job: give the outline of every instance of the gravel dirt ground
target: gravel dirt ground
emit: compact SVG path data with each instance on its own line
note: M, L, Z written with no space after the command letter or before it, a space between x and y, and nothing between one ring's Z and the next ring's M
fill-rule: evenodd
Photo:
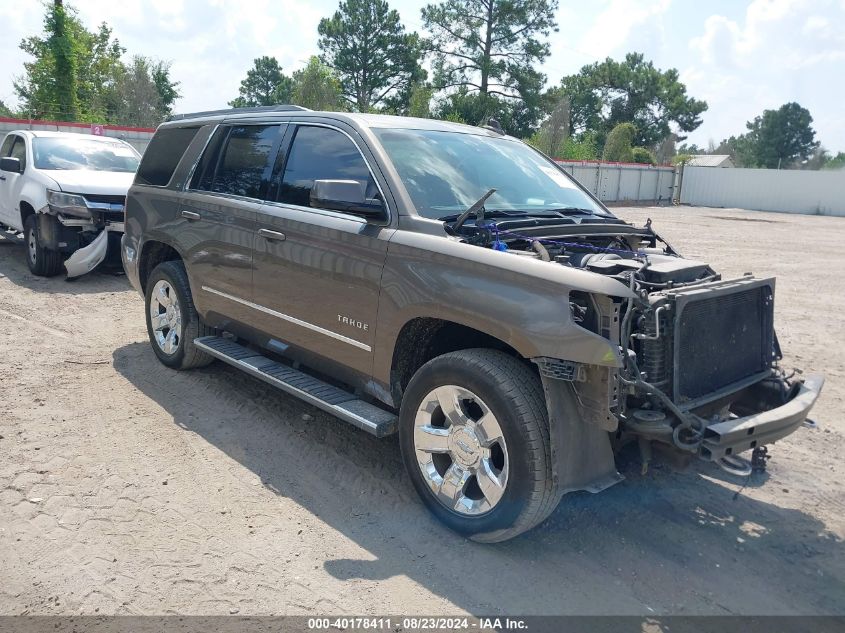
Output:
M842 407L845 400L845 219L698 208L617 208L618 215L639 224L650 216L661 233L687 256L709 261L727 276L748 272L778 276L776 322L787 365L826 373L828 383L814 413L819 429L802 429L772 448L768 472L745 481L700 461L682 474L658 463L643 477L635 451L619 457L624 482L598 495L570 494L544 525L508 543L484 546L460 538L439 525L417 500L401 465L396 439L377 440L221 364L182 374L161 367L147 343L142 300L121 276L96 273L75 282L33 277L26 268L22 244L0 244L0 318L3 322L0 391L0 614L490 614L845 614L845 499Z

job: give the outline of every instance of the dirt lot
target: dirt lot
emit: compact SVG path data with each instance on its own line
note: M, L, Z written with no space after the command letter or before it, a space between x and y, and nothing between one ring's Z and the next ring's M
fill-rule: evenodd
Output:
M120 276L96 274L73 283L29 275L22 245L0 244L0 317L3 323L0 389L0 614L320 614L497 613L520 614L776 614L845 613L845 469L842 465L845 391L845 219L710 209L625 209L616 212L638 224L651 217L660 231L686 255L710 261L727 276L748 271L777 276L777 325L787 365L825 372L828 382L814 416L821 428L800 431L774 447L768 473L745 483L703 462L681 475L660 464L642 477L636 454L624 454L619 462L626 481L599 495L569 495L545 525L513 541L493 546L471 543L444 529L422 509L402 468L395 439L377 440L220 364L185 374L163 369L147 344L141 299Z

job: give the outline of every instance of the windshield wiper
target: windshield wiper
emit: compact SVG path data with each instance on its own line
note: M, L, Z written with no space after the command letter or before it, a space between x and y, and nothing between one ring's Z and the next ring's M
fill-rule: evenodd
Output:
M484 204L488 198L496 192L496 188L491 188L478 200L462 213L458 217L452 228L455 231L459 230L464 223L468 219L470 215L476 214L476 223L484 219Z

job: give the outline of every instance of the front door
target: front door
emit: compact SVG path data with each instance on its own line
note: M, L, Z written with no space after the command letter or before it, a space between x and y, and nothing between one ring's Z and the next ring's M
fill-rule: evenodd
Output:
M392 229L350 214L310 207L309 195L315 179L358 180L369 199L381 195L373 175L359 148L349 135L333 127L301 124L289 130L275 200L265 205L258 214L254 251L254 303L262 305L261 329L290 347L288 354L355 383L371 375L381 274Z
M21 192L23 185L22 174L10 172L0 171L0 223L22 229L19 205ZM27 164L27 155L24 137L9 134L0 148L0 156L19 158L21 171L25 171Z

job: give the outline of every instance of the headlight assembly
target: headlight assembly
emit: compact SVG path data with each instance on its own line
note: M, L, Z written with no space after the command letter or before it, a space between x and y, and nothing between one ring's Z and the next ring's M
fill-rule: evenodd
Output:
M48 204L52 210L63 215L67 215L84 218L91 218L91 214L87 206L86 200L82 196L47 189L47 194Z

